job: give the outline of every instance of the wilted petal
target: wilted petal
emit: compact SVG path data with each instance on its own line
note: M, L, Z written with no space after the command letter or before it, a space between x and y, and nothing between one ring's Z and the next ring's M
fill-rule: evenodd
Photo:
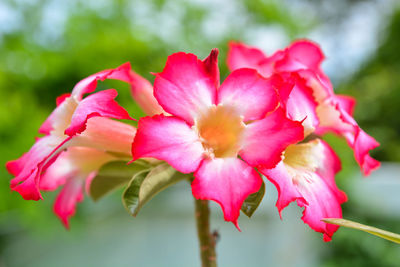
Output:
M232 72L225 80L218 91L218 104L236 107L239 109L239 113L244 117L243 120L245 121L261 119L269 112L273 111L278 106L278 96L271 80L266 79L262 77L253 69L239 69Z
M200 60L193 54L188 54L180 52L169 56L163 72L157 74L154 83L154 95L165 111L181 118L192 125L196 117L216 102L216 94L215 77L208 68L209 65Z
M281 159L282 153L288 145L296 143L304 139L304 131L301 122L293 121L287 118L284 110L278 108L278 109L263 119L254 122L248 125L245 129L242 148L239 154L246 162L252 166L256 166L261 165L267 168L273 168Z
M237 222L240 212L241 207L244 201L249 195L258 191L262 183L262 179L253 168L238 158L217 158L213 159L207 159L203 161L198 170L194 174L195 178L192 184L192 192L195 198L200 199L206 199L216 201L222 208L225 220L233 222L239 230Z
M144 157L152 157L160 160L164 160L180 172L187 173L195 171L198 167L203 158L204 150L198 136L185 121L175 117L167 117L163 115L157 115L152 117L144 117L139 120L138 128L132 147L133 160Z

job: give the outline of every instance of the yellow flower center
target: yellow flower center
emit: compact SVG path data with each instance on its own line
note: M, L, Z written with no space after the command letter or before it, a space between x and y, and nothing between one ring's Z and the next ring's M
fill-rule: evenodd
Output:
M232 157L236 156L239 150L245 124L243 122L242 118L233 107L220 105L212 107L196 121L196 127L202 142L204 148L212 155L216 157Z

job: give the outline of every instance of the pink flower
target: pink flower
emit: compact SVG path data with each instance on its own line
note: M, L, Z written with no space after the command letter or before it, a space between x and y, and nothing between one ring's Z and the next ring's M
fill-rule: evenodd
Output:
M279 101L274 85L275 79L267 79L260 76L254 69L239 69L231 73L220 87L217 60L218 50L214 49L205 60L201 61L194 55L180 52L169 56L163 72L156 74L154 85L154 95L161 107L172 116L159 115L141 118L132 148L133 160L144 157L152 157L167 162L180 172L193 173L195 178L192 184L192 193L196 198L213 200L221 205L225 220L231 221L238 227L237 221L242 203L249 194L259 191L262 181L254 167L274 168L281 159L281 155L287 146L303 139L303 128L300 122L289 120L281 108L277 108Z
M269 57L265 55L259 49L239 43L229 43L230 49L228 55L228 65L231 70L244 67L249 67L258 70L263 76L268 77L276 73L294 73L303 79L302 85L303 89L295 88L293 93L297 96L288 96L293 98L294 103L301 101L305 103L306 108L301 111L303 115L307 115L305 129L311 130L318 134L323 134L330 131L343 136L354 151L354 156L365 176L380 166L380 163L374 159L369 155L369 151L379 146L378 142L363 131L352 117L355 103L354 99L348 96L336 95L330 82L328 77L322 71L320 66L324 58L324 56L319 46L307 40L301 40L295 42L285 49L277 52ZM290 114L291 108L287 109ZM312 125L314 129L310 128Z
M71 94L66 94L57 99L57 107L40 128L39 132L46 135L38 139L29 151L16 160L8 162L6 166L9 172L16 177L10 181L12 190L19 192L24 199L31 200L38 200L42 198L39 185L42 175L56 159L61 152L72 147L79 146L91 147L104 151L110 151L129 155L131 143L136 129L129 125L108 119L132 119L124 108L118 105L114 99L117 95L116 90L112 89L92 93L96 88L98 80L115 79L132 82L130 64L125 64L117 68L97 73L81 81L75 86ZM86 94L90 96L82 97Z
M282 79L278 88L281 104L285 109L289 118L295 120L302 121L306 137L312 133L319 135L329 131L334 132L344 137L353 149L356 160L360 165L364 174L368 174L379 166L379 162L369 157L369 152L379 144L363 131L360 128L352 117L355 101L351 97L335 95L329 79L323 72L320 66L324 56L320 48L315 44L309 41L297 41L284 50L279 51L268 57L260 50L238 43L230 43L230 50L228 56L228 64L231 70L242 67L250 67L256 69L265 77L269 77L279 74ZM346 195L338 189L335 183L334 176L340 169L340 161L328 144L319 139L315 139L311 141L290 146L285 151L283 159L275 168L260 168L260 172L266 176L277 187L279 195L276 205L280 214L283 209L292 201L296 201L298 205L305 208L302 219L313 229L324 234L324 240L329 241L338 227L322 222L322 218L342 218L341 204L347 200Z

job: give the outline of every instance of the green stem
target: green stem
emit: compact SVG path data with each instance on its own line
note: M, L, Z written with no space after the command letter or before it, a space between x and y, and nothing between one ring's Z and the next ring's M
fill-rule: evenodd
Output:
M199 200L195 199L195 215L196 219L198 236L199 240L200 252L202 267L217 267L216 259L215 244L215 239L214 235L210 233L210 225L209 221L210 213L208 204L208 200Z

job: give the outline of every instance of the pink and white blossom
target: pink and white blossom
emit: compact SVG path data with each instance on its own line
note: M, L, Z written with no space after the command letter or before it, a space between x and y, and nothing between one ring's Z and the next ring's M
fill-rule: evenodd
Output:
M257 48L248 46L244 44L231 42L227 62L230 69L232 70L243 67L248 67L256 69L261 74L266 77L279 73L285 75L284 73L290 73L300 77L304 81L297 84L288 100L294 99L295 106L304 106L305 108L301 113L289 104L287 109L289 113L295 113L302 114L305 119L304 126L307 134L313 131L318 134L323 134L327 132L332 132L344 137L351 148L353 149L355 158L359 165L364 175L368 175L380 166L380 163L369 155L370 151L380 145L377 141L362 130L352 116L355 104L355 100L348 96L341 96L335 94L331 83L322 70L321 64L325 57L319 46L311 41L301 40L293 43L285 49L276 52L269 57L263 54L263 52ZM298 88L298 84L302 84L302 88ZM301 101L305 105L299 105Z
M324 56L319 46L309 41L303 40L294 43L285 49L279 51L268 57L259 49L239 43L230 43L230 50L228 56L228 65L231 70L242 67L249 67L257 70L265 77L278 77L282 79L277 87L281 103L290 119L302 121L305 137L311 134L315 136L321 135L327 132L333 132L345 138L354 152L355 159L359 164L363 173L367 175L373 170L379 167L379 162L369 156L369 151L380 145L373 138L365 133L358 125L352 116L356 100L348 96L336 95L328 78L322 70L321 66ZM325 241L329 241L338 227L322 222L322 219L331 217L336 218L342 218L341 204L347 200L346 195L336 187L334 176L340 169L340 161L328 144L318 139L289 146L284 153L284 158L273 168L260 168L260 172L266 176L277 188L279 195L277 205L279 213L292 201L296 201L299 206L304 207L302 220L316 231L323 233Z
M37 140L30 150L17 160L8 162L6 166L9 172L15 176L11 181L11 189L20 193L23 198L29 200L38 200L42 198L39 186L42 175L57 158L61 152L71 147L78 146L93 147L101 150L129 154L130 146L135 133L135 128L127 124L111 120L110 118L132 120L128 112L115 101L117 94L116 90L110 89L93 93L96 88L98 80L113 79L119 79L125 81L130 81L130 64L125 64L115 69L102 71L86 78L76 85L71 94L65 94L57 99L58 106L41 126L39 132L46 135ZM87 93L91 95L84 97Z
M194 55L180 52L169 56L164 70L156 75L154 86L154 95L161 107L172 116L159 115L141 118L132 148L133 160L144 157L151 157L165 161L179 171L185 173L194 173L195 178L192 184L192 194L198 199L209 199L221 204L225 220L233 222L236 226L241 206L248 195L258 191L262 183L262 179L256 171L255 167L273 168L281 159L282 153L288 145L296 143L304 138L301 122L290 120L279 106L279 99L273 79L264 78L253 69L239 69L231 73L220 86L217 62L218 51L214 49L204 61L200 60Z

